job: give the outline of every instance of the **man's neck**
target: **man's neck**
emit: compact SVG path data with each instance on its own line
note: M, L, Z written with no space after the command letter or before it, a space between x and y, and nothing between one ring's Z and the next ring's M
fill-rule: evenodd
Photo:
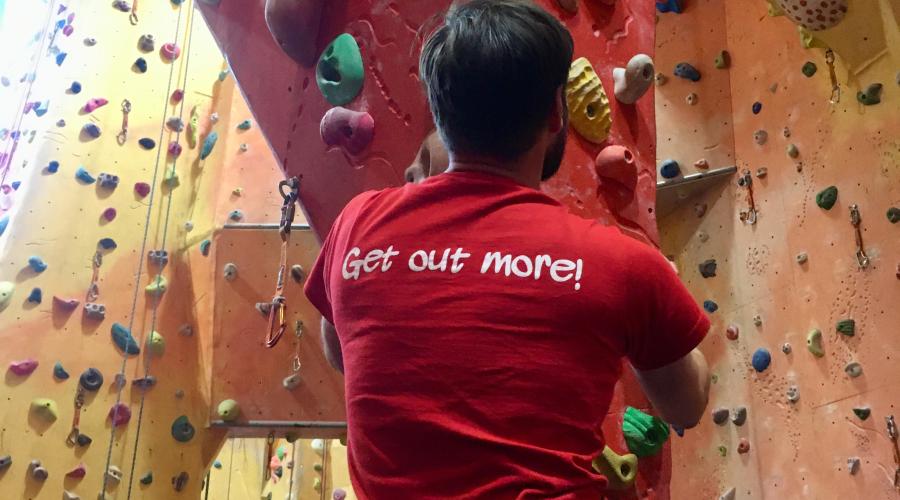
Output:
M523 158L514 162L505 163L477 158L467 157L463 157L450 154L450 165L446 172L481 172L506 177L511 179L518 183L534 189L539 189L541 180L540 177L540 168L534 169L524 168L529 162L529 158Z

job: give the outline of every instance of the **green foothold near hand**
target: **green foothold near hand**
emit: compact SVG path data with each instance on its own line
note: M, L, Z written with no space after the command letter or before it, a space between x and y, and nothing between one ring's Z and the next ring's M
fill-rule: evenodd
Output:
M838 189L834 186L830 186L819 192L816 196L816 203L821 209L829 210L833 207L836 202L838 194Z
M163 275L158 275L154 278L153 282L145 287L145 291L149 294L157 297L162 295L166 292L167 288L167 280Z
M807 61L801 68L802 73L808 78L812 77L817 71L817 65L811 61Z
M855 335L855 321L852 319L844 319L837 322L836 326L836 330L843 335L851 337Z
M162 356L165 351L165 346L166 346L164 337L156 331L152 331L147 341L147 347L150 353L156 356Z
M608 481L608 488L614 490L624 490L632 486L636 477L638 469L638 459L636 455L632 454L619 455L607 445L600 456L593 460L592 464L595 470L607 477Z
M56 421L59 413L57 404L54 400L47 398L35 398L31 404L31 409L34 414L44 420L51 423Z
M725 457L727 454L727 448L723 445L721 445L717 447L719 454L723 457Z
M657 417L645 413L632 407L627 407L624 416L622 427L625 440L629 450L640 458L657 454L669 436L669 427L667 423Z
M331 104L337 106L347 104L356 97L362 88L364 77L363 63L359 46L352 35L345 33L335 38L324 50L317 64L316 75L317 84L325 99Z
M820 330L814 329L808 334L807 339L807 348L814 356L819 357L824 357L824 351L822 343L822 334Z

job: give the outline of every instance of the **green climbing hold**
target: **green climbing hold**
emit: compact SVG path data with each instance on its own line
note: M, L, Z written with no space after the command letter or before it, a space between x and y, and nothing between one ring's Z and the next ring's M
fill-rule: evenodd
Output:
M240 408L237 402L232 399L226 399L219 403L217 410L219 417L224 421L229 422L237 419L240 413Z
M152 471L148 471L145 475L140 478L140 483L144 485L148 485L152 483L153 481L153 476Z
M59 413L57 404L54 400L47 398L37 398L31 401L31 410L35 415L44 420L51 423L57 420Z
M896 207L892 207L887 210L886 215L889 221L893 224L897 223L900 219L900 208Z
M836 327L837 331L842 334L851 337L855 335L855 320L851 319L844 319L837 322Z
M865 421L869 417L871 413L871 409L866 407L856 407L852 409L852 410L855 415L861 420Z
M112 339L119 349L130 355L135 355L140 353L140 348L132 335L131 331L123 325L117 323L113 323L111 330Z
M726 69L730 67L730 55L728 51L722 50L717 55L714 60L714 66L718 69Z
M883 87L881 83L872 83L865 90L857 92L857 101L864 105L873 105L881 103L881 93Z
M165 277L161 275L157 275L154 279L153 282L145 287L145 290L148 294L159 297L165 293L167 289L167 281Z
M815 63L811 61L807 61L801 68L802 73L808 78L813 76L817 71L817 67Z
M175 419L171 427L171 434L176 441L184 443L189 442L194 437L195 429L185 414Z
M816 196L816 203L819 207L829 211L833 207L836 202L838 194L838 189L834 186L830 186L819 192Z
M166 345L164 337L156 331L152 331L147 341L147 348L150 353L156 356L161 356L164 354Z
M669 425L659 418L648 414L629 406L625 412L622 427L625 440L629 450L640 458L654 455L659 452L669 436Z
M359 46L352 35L345 33L335 38L325 49L318 61L316 71L316 79L318 87L327 101L332 105L339 106L350 102L356 97L362 88L364 77L364 68Z
M723 445L719 445L717 448L718 452L719 452L720 456L725 457L727 454L727 447Z
M813 329L807 336L807 348L814 356L819 357L824 357L824 350L822 342L822 335L821 331L817 329Z
M248 130L250 129L252 125L251 120L247 119L238 124L237 127L240 130Z

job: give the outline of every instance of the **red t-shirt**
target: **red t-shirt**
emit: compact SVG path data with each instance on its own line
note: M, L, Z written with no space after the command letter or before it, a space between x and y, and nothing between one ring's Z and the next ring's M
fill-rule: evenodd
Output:
M607 480L592 470L591 461L605 446L599 426L607 413L624 356L642 370L660 367L682 358L702 340L710 324L661 253L612 229L573 215L551 197L503 177L473 172L450 172L428 179L424 183L364 193L353 199L335 221L304 289L311 302L336 326L344 360L350 473L355 492L362 499L597 499Z

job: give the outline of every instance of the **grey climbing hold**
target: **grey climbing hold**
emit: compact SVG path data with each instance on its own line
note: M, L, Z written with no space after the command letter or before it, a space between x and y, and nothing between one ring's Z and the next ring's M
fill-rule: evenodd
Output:
M799 155L799 150L795 144L791 143L786 148L786 154L791 158L797 158Z
M796 385L792 385L787 388L786 394L787 400L791 403L795 403L800 399L799 389Z
M301 283L305 278L305 272L300 264L296 264L290 267L290 274L293 280L297 283Z
M708 207L709 206L705 203L699 203L694 205L694 211L695 215L699 218L702 217L706 214Z
M63 500L81 500L80 496L67 490L63 490Z
M781 349L784 354L790 354L792 351L792 347L790 343L786 342L782 344Z
M713 422L718 425L724 425L728 421L730 413L728 409L723 407L719 407L712 410L711 414Z
M8 468L12 463L12 458L9 454L4 456L0 456L0 471L2 471Z
M758 327L761 327L763 322L762 319L761 315L755 315L752 320L753 320L754 325Z
M176 132L180 132L184 130L184 121L179 117L170 117L166 123L167 127Z
M87 46L92 46L96 45L97 41L94 37L88 37L83 40L83 43Z
M120 373L116 373L114 377L114 381L113 383L115 387L120 388L124 388L127 383L127 380L124 374Z
M81 387L90 392L95 392L101 388L104 380L101 372L95 368L92 367L85 370L80 376L79 383Z
M860 469L861 461L859 457L850 457L847 461L847 467L850 475L856 475Z
M101 321L105 319L106 310L104 304L92 303L84 303L84 316L89 319L97 321Z
M162 249L158 250L152 250L148 251L148 259L150 263L156 266L161 269L167 265L169 257L167 251Z
M61 363L62 362L57 361L53 368L53 376L60 380L65 380L70 377L69 373L65 370Z
M857 378L862 374L863 370L861 364L857 362L853 361L844 366L844 370L847 375L851 378Z
M0 281L0 310L6 307L9 303L12 297L15 290L15 284L11 282L7 281Z
M717 264L715 259L709 259L699 264L699 272L703 278L710 278L716 276Z
M697 94L693 92L690 92L685 98L685 102L689 105L693 106L693 105L697 104L699 98Z
M172 478L172 482L173 486L176 492L182 491L186 486L189 480L189 476L187 472L182 471L176 476Z
M75 173L76 179L86 184L92 184L97 180L83 167L78 167Z
M237 277L238 271L237 266L233 263L226 263L223 269L223 276L226 281L234 281Z
M766 143L768 138L768 133L764 130L760 129L754 132L754 140L758 145L762 145Z
M865 88L867 89L857 92L857 98L858 102L864 105L873 105L881 103L881 94L883 86L881 83L873 83Z
M177 399L182 399L185 395L185 393L183 389L177 389L174 394Z
M891 207L887 210L886 214L888 221L892 224L896 224L894 223L900 222L900 208L896 207ZM2 234L2 231L0 231L0 234Z
M175 419L171 427L171 434L176 441L184 443L189 442L194 437L195 429L186 415L181 415Z
M747 408L744 406L739 406L732 409L731 414L731 420L734 425L738 426L742 426L746 422L747 416Z
M661 86L666 84L668 80L668 77L664 74L661 72L659 72L655 74L654 80L657 86Z
M193 335L193 329L191 325L189 324L182 324L179 328L179 334L184 337L189 337Z
M109 482L112 482L113 484L117 484L121 481L123 476L122 472L118 467L114 465L110 465L106 472L106 476Z
M799 252L795 257L796 262L801 265L806 263L808 260L808 254L805 252Z
M733 487L725 491L721 496L720 494L719 500L735 500L736 496L736 489L737 488Z
M32 290L27 298L28 303L40 304L42 301L42 292L41 288L36 287L32 289Z
M709 237L708 233L704 231L700 231L699 233L698 231L698 238L701 242L705 242L708 241Z
M33 271L37 273L41 273L46 270L48 266L41 257L37 256L31 256L28 260L28 265Z
M155 386L157 381L156 377L151 375L135 379L132 381L132 385L141 389L149 389Z
M298 373L293 374L288 376L283 379L282 384L285 389L290 390L295 388L300 385L302 379Z
M103 173L98 174L98 185L102 188L111 190L117 188L119 181L119 177L113 174Z
M155 50L155 40L152 34L145 34L140 37L139 42L139 47L141 51L147 52L151 52Z
M29 467L29 473L33 479L43 482L48 478L49 474L46 468L42 467L40 460L35 459L30 462Z
M767 167L761 167L757 169L756 173L756 177L759 178L763 178L767 176Z
M630 59L625 68L617 67L613 69L614 91L615 97L621 102L625 104L633 104L647 91L654 79L654 67L652 59L647 54L637 54Z
M135 355L140 353L140 348L129 329L119 323L114 323L111 328L111 332L112 338L117 347L125 353L129 355Z

